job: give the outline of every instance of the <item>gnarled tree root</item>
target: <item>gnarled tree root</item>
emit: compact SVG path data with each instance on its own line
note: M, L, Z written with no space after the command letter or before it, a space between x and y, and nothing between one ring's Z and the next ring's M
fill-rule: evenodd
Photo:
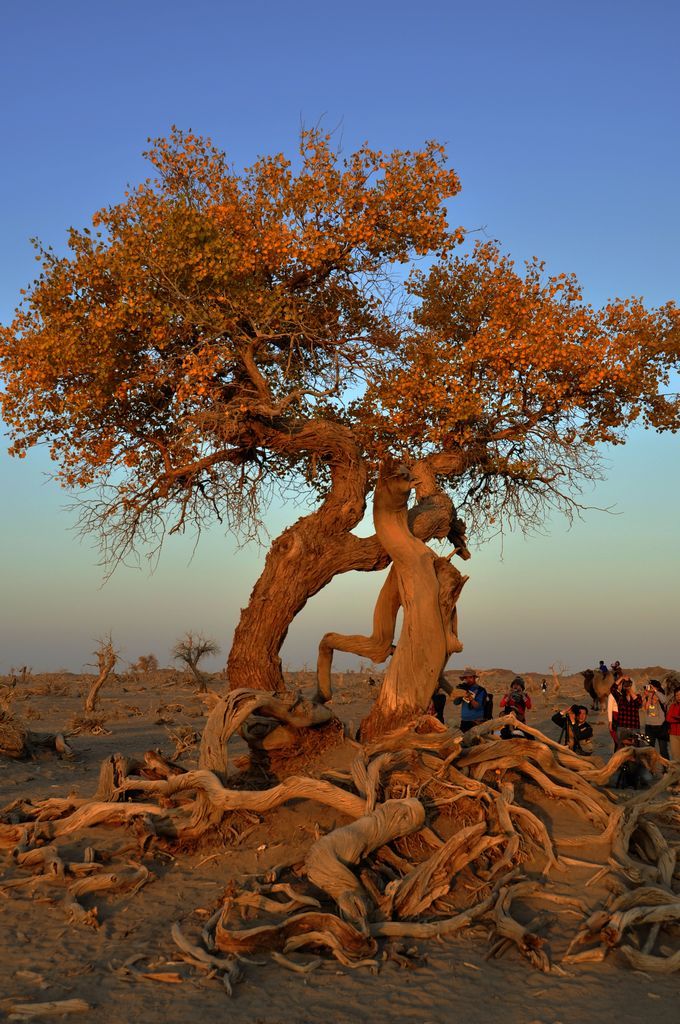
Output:
M308 879L332 898L339 908L342 916L364 930L369 906L369 899L362 885L347 865L356 863L368 853L396 838L413 832L425 824L425 810L419 800L411 798L402 800L387 800L371 813L346 826L337 829L317 841L308 852L305 862Z

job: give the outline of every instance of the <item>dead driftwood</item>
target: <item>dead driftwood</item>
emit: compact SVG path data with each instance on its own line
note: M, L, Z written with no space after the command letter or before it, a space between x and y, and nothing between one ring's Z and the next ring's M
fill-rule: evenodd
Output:
M8 1020L17 1022L56 1017L61 1017L75 1013L88 1013L94 1008L83 999L70 999L37 1003L14 1003L10 1006Z
M28 728L23 722L8 711L0 711L0 757L6 757L12 759L27 759L35 757L41 750L52 750L60 757L73 757L73 751L62 733L46 733L36 732Z
M604 787L624 758L637 756L633 747L598 767L530 728L531 739L498 740L496 720L463 735L424 715L357 750L351 767L322 778L293 774L267 789L252 790L230 787L223 738L244 727L252 714L297 728L303 720L322 722L330 712L325 707L242 690L222 701L210 744L224 771L186 771L153 751L133 762L115 754L103 763L95 799L53 798L34 805L17 799L0 813L0 847L11 851L9 874L0 884L16 896L38 889L63 891L63 908L74 924L97 926L97 902L121 891L129 897L152 878L136 861L102 867L94 854L75 864L62 852L74 838L99 826L134 824L140 851L150 842L170 845L176 854L216 823L238 842L238 815L263 815L286 802L307 800L333 807L341 819L327 835L316 834L294 871L284 865L239 887L233 885L194 941L176 927L172 936L190 970L214 972L229 992L246 968L249 954L265 953L286 969L305 974L329 954L345 967L379 969L380 943L402 937L421 940L450 936L481 921L489 929L491 958L513 951L540 971L560 971L543 933L556 912L573 914L579 920L564 963L597 962L617 950L629 963L646 971L678 971L677 937L680 920L680 876L677 859L680 848L680 765L649 761L651 769L665 768L649 790L626 799ZM589 905L594 889L586 887L584 901L557 893L552 876L564 881L570 858L560 852L586 839L603 855L593 878L611 878L610 895L604 903ZM541 800L566 805L582 820L581 836L554 836L541 813ZM540 903L528 916L524 903ZM244 927L243 915L256 917ZM305 950L313 959L296 959Z

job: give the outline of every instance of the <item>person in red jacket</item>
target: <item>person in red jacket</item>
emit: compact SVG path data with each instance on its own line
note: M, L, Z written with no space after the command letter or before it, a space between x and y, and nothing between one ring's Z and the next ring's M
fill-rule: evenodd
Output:
M675 761L680 761L680 686L677 682L670 695L670 700L666 710L666 719L669 730L669 738L671 759Z
M526 722L526 711L532 708L530 695L526 692L525 682L522 677L518 676L511 682L509 690L500 701L501 713L505 715L513 713L519 722ZM508 739L515 735L528 735L518 730L513 731L509 726L503 726L500 734L503 739Z

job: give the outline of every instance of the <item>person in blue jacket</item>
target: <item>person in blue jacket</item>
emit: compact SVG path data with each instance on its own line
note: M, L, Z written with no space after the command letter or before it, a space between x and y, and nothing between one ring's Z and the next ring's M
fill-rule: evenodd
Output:
M461 706L461 717L460 728L464 733L484 720L484 714L486 691L482 686L477 683L478 675L474 669L466 668L460 677L461 681L459 688L466 691L465 696L461 695L454 698L453 703Z

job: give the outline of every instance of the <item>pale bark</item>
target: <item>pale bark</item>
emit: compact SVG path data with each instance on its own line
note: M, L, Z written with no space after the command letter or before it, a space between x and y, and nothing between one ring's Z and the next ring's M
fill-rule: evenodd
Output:
M312 452L331 466L331 490L317 511L298 520L274 541L236 629L227 667L230 688L248 687L276 692L285 689L280 653L290 624L311 597L329 584L336 575L351 571L371 572L388 567L391 557L376 534L362 539L351 532L363 518L370 481L368 469L348 430L338 424L313 423L290 435L263 431L263 439L281 453ZM425 540L449 537L460 557L468 558L463 524L458 520L449 497L438 488L429 459L414 466L417 503L407 515L413 534ZM455 453L437 464L435 471L452 475L463 470L470 458ZM325 647L320 694L328 698L332 645L329 640ZM382 642L376 651L378 657L389 645Z
M330 721L333 716L330 710L320 705L296 698L293 694L284 694L277 697L268 693L247 688L240 688L229 693L226 698L218 701L210 712L202 735L199 753L199 768L209 770L226 779L228 764L227 744L231 736L244 725L248 717L256 711L266 714L276 721L295 728L315 727Z
M370 659L373 663L382 663L388 658L393 646L396 621L401 602L396 571L393 565L389 571L377 599L373 616L373 630L371 636L353 635L346 635L330 632L324 635L319 646L317 669L317 699L324 701L329 700L332 694L331 683L331 669L333 654L336 650L352 653L358 656Z
M222 915L217 924L215 936L215 947L225 953L244 954L273 949L289 952L307 945L315 947L325 946L339 959L349 967L367 957L372 957L378 949L374 939L358 930L352 925L333 914L312 911L299 914L279 924L254 927L243 930L227 928L226 913Z
M425 811L421 802L413 797L400 800L387 800L373 811L348 825L335 830L317 841L308 852L305 862L308 880L328 894L336 903L342 916L364 931L369 908L369 897L359 880L347 865L355 865L370 852L394 839L413 832L425 824Z
M414 483L409 471L403 464L387 463L382 466L374 498L374 522L377 536L392 560L398 584L403 616L401 635L372 711L361 725L362 738L371 738L423 712L427 706L449 655L458 645L453 618L453 609L465 579L444 559L440 559L408 528L407 499Z
M7 712L0 711L0 757L6 757L12 759L20 759L33 757L38 749L48 748L54 750L59 757L71 757L74 753L62 733L39 733L30 729L21 721Z
M109 677L115 666L118 658L118 654L115 650L109 638L101 643L96 653L98 661L99 675L97 679L92 683L85 702L84 709L86 713L91 713L95 711L97 701L100 690Z

